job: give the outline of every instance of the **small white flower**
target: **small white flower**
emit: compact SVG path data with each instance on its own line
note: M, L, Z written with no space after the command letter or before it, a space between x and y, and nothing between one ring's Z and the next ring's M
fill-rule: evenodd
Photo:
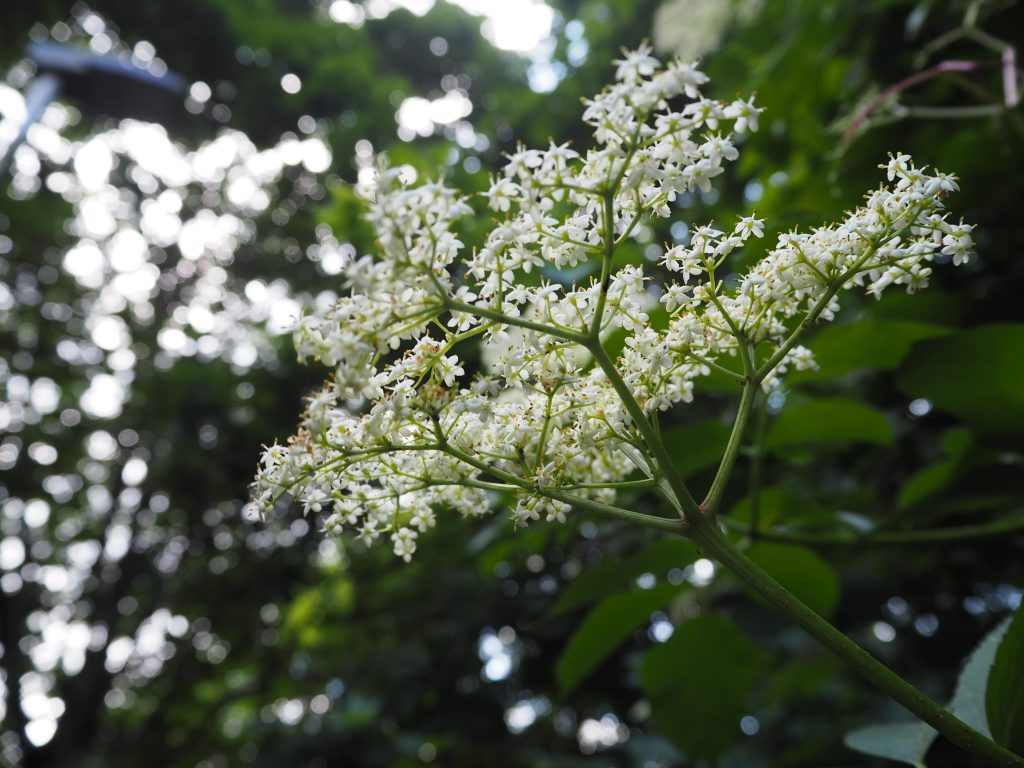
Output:
M735 229L736 234L745 240L751 236L762 238L764 237L764 220L756 218L753 216L745 216L740 218Z
M789 352L788 357L798 371L809 370L817 370L818 366L811 350L803 346L797 345Z
M487 193L490 208L495 211L504 212L509 212L513 200L520 192L518 185L508 178L501 178L494 181Z
M309 491L303 500L303 512L305 516L311 512L318 513L324 510L325 505L330 501L330 496L318 487Z
M650 47L642 44L636 51L626 51L624 59L614 62L618 65L615 76L617 80L629 83L635 83L653 74L660 63L657 59L652 56Z
M755 106L752 98L746 101L739 99L736 100L724 108L724 116L729 119L735 119L734 127L737 132L742 133L746 131L755 132L758 130L758 116L765 110Z
M667 311L671 312L690 301L693 297L689 294L693 291L692 286L674 283L665 290L660 300L665 306Z
M949 228L942 240L942 254L951 255L954 265L958 266L968 261L973 245L973 227L962 222Z
M900 154L892 155L890 152L890 160L887 165L881 166L887 169L887 180L891 182L898 176L903 177L906 173L906 168L912 158L906 154Z
M402 558L407 563L411 561L412 557L416 550L416 544L417 532L406 527L402 527L390 536L393 543L393 550L395 555Z

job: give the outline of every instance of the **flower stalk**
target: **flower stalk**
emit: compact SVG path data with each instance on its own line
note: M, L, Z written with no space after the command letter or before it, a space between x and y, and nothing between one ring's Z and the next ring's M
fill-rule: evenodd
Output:
M751 562L723 533L716 518L736 466L759 391L777 387L787 368L813 368L813 355L799 343L812 324L835 317L842 289L858 285L874 296L895 285L912 292L926 287L936 255L950 255L955 266L969 259L972 226L948 221L943 198L958 187L953 176L916 167L908 155L890 155L884 185L839 223L780 236L776 245L735 281L715 277L735 250L764 235L764 221L743 215L730 231L698 226L689 241L668 247L654 271L661 279L654 291L644 267L615 265L616 249L647 219L669 218L677 196L710 191L711 181L739 156L732 134L756 131L760 110L751 99L722 103L700 93L708 78L692 64L677 61L664 68L643 47L618 62L616 82L587 105L583 120L594 128L596 148L582 155L566 145L516 151L486 194L489 208L503 217L471 254L459 238L456 223L475 212L470 200L437 181L410 187L383 160L365 190L380 252L347 265L346 292L330 310L303 319L294 333L298 352L333 369L323 391L310 398L298 432L287 444L265 449L254 487L254 504L262 514L289 494L309 513L322 514L329 533L353 530L366 545L389 538L395 555L408 562L441 510L475 517L513 502L512 516L519 527L541 520L565 522L574 509L690 538L877 687L959 745L997 765L1023 765L1023 761L958 720L850 640ZM700 379L715 370L738 380L743 388L730 437L707 496L698 504L660 436L658 414L692 401ZM679 517L637 513L617 503L618 493L647 490ZM600 278L583 283L552 283L540 278L585 264L600 253ZM471 339L480 346L479 371L467 373L460 351ZM613 358L603 341L613 332L625 334L624 348ZM742 375L724 362L739 357Z

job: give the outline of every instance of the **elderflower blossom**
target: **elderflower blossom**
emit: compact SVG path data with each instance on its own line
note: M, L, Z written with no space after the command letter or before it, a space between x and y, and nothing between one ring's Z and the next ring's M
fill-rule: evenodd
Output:
M309 513L323 514L327 531L352 530L367 545L384 538L405 562L441 512L475 516L508 505L517 524L567 519L575 506L611 504L618 485L634 476L659 481L657 465L636 420L692 400L698 381L714 369L737 372L770 390L788 368L814 368L812 351L795 344L793 329L838 313L841 288L858 287L875 296L892 285L914 291L926 286L937 254L964 264L972 249L971 226L947 221L942 199L957 188L955 177L917 167L908 155L897 154L884 166L888 180L838 223L783 235L751 269L726 285L721 279L730 255L764 235L764 221L752 215L697 228L688 243L670 246L656 269L615 263L615 248L645 217L668 218L677 195L708 188L738 154L732 132L757 131L760 110L751 99L724 103L702 95L707 77L689 62L660 63L645 46L618 61L615 83L586 104L582 119L593 129L596 146L580 153L566 145L517 149L481 200L499 218L476 248L467 248L457 226L480 204L437 181L411 186L381 160L372 182L363 187L379 250L348 264L344 274L346 292L330 310L303 318L294 333L298 353L333 370L322 391L309 398L297 435L264 451L254 487L254 504L263 513L288 493ZM590 278L552 283L550 274L590 266ZM616 360L609 358L602 344L614 332L626 337ZM652 281L660 285L660 304L648 290ZM668 316L652 324L653 311ZM480 355L465 356L475 343Z

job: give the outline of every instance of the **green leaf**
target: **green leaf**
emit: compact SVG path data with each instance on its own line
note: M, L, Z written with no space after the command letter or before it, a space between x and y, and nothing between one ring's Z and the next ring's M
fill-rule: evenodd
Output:
M943 436L941 443L944 452L949 458L926 467L911 476L903 486L899 495L898 502L900 509L907 509L931 497L948 486L954 479L965 455L974 443L972 434L968 429L960 427L947 431Z
M985 709L987 699L986 690L997 651L1010 623L1007 619L986 635L967 659L962 668L953 697L947 708L961 720L986 736L991 736ZM915 766L923 766L923 759L938 733L931 727L921 721L909 723L899 723L872 725L848 733L844 741L849 748L872 755L908 763Z
M640 677L652 707L653 718L657 728L692 758L714 758L732 745L740 733L738 723L745 712L749 690L766 662L766 656L751 644L743 634L724 618L709 613L684 622L667 642L650 650L641 664Z
M797 444L832 442L861 442L885 444L893 440L893 430L885 416L877 410L855 401L842 398L803 401L783 410L767 432L765 445L772 450Z
M570 583L548 615L552 617L562 614L603 597L614 591L628 587L631 581L645 573L652 573L657 576L663 576L672 568L683 568L698 559L699 553L695 544L685 539L665 539L657 542L623 561L607 559L587 571Z
M908 479L901 489L898 498L898 505L900 509L908 509L926 500L945 488L949 485L959 464L957 460L946 460L931 465L917 472Z
M914 342L946 334L950 331L941 326L926 323L866 317L844 325L830 325L818 333L809 343L819 367L819 371L794 371L787 376L791 383L807 380L821 380L834 379L856 370L865 369L889 369L897 367L910 350Z
M818 613L827 617L833 613L839 597L839 579L834 569L818 555L806 547L766 542L759 542L748 550L747 556L780 583Z
M759 524L763 529L783 520L791 527L796 527L796 523L832 521L832 513L812 500L802 497L789 488L778 486L769 486L761 489L758 496ZM749 523L751 518L752 504L752 496L746 496L735 504L728 512L728 516L737 522Z
M898 384L909 394L931 400L938 408L951 413L983 431L993 433L1004 433L1024 430L1024 357L1024 325L1001 324L984 326L916 344L903 365Z
M932 728L920 722L871 725L846 733L844 741L847 747L866 754L906 763L917 768L924 768L923 759L938 733Z
M566 695L593 671L655 611L662 607L685 587L685 585L659 584L649 590L636 590L612 595L595 607L587 616L572 636L556 664L556 676L561 692Z
M306 647L321 647L337 640L326 626L327 619L348 615L353 607L355 598L355 590L352 580L346 575L326 579L319 584L296 595L293 599L285 615L282 629L286 636L293 637L299 645Z
M1018 754L1024 754L1024 608L1017 609L996 652L988 677L985 698L985 708L993 739Z
M986 699L986 689L997 650L1009 626L1008 618L987 634L967 659L961 671L953 698L949 706L950 711L960 719L986 736L991 736L985 707Z
M974 439L972 434L969 429L962 427L958 427L945 432L940 442L943 450L950 458L961 458L965 456L974 444Z
M840 664L837 658L827 653L822 653L816 656L799 657L773 669L769 688L765 695L765 702L785 707L791 707L799 701L812 701L821 695L822 690L834 682L837 675L841 673Z
M731 431L729 427L716 420L706 420L676 427L663 433L663 443L676 465L678 471L685 477L701 469L716 465L722 457Z
M624 564L618 561L606 559L601 561L568 584L556 603L546 617L551 618L576 609L622 588L628 582L623 572Z

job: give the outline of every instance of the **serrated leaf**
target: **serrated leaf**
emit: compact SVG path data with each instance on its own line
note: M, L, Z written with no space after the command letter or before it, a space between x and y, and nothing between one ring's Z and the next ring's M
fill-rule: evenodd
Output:
M1010 623L1007 619L986 635L967 658L961 670L953 698L947 708L961 720L986 736L990 736L985 708L987 683L996 653ZM850 732L843 738L847 746L855 750L876 756L883 757L917 766L923 766L923 759L938 733L931 727L921 721L909 723L897 723L873 725Z
M952 413L980 430L992 433L1024 432L1024 354L1024 324L998 324L984 326L916 344L904 362L898 380L901 388L913 395L931 400L937 408Z
M818 613L827 617L833 613L839 596L839 580L834 569L819 556L806 547L766 542L759 542L747 551L747 556L776 580Z
M917 768L925 768L923 760L938 732L922 722L870 725L847 733L843 739L847 747L866 754L906 763Z
M666 643L649 651L641 664L640 675L646 693L651 703L654 721L659 730L692 758L714 758L730 747L739 735L738 722L746 710L748 693L766 661L766 656L749 642L743 634L724 618L708 614L684 622Z
M966 660L958 680L957 687L949 707L950 711L960 719L986 736L991 736L986 709L986 689L997 651L1010 625L1008 618L987 634Z
M798 444L844 442L864 442L878 444L887 444L893 440L893 430L887 419L880 411L855 401L843 398L808 400L783 409L770 428L766 437L765 444L768 449L777 449Z
M685 585L660 584L648 590L636 590L612 595L596 606L587 616L572 636L556 664L556 676L562 695L569 693L588 675L592 672L655 611L662 607L685 587Z
M997 650L988 676L985 697L985 709L993 739L1018 754L1024 754L1024 608L1018 608L1011 620Z

